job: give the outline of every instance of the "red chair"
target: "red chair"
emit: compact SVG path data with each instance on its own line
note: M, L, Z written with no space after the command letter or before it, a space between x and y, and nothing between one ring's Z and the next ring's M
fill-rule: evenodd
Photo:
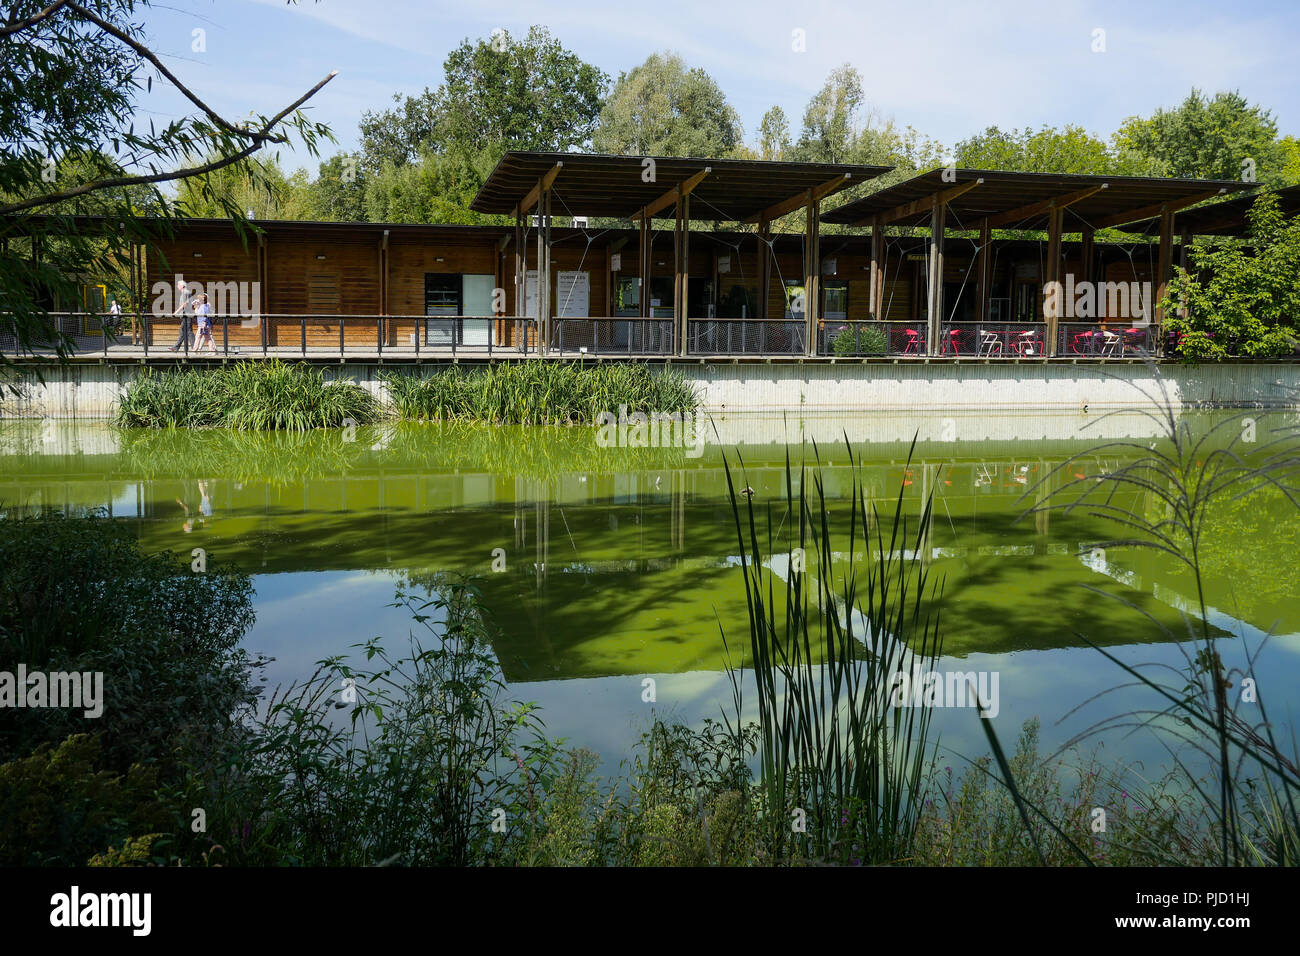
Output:
M902 354L920 354L920 335L918 331L914 329L905 329L904 331L907 337L906 345Z

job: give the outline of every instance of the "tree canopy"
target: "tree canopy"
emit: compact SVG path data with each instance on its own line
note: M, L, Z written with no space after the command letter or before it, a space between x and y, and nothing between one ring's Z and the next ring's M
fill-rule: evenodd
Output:
M739 116L715 81L701 68L688 68L681 57L672 53L654 53L638 66L620 75L600 112L598 125L592 137L593 148L599 152L623 155L650 155L725 158L744 143Z

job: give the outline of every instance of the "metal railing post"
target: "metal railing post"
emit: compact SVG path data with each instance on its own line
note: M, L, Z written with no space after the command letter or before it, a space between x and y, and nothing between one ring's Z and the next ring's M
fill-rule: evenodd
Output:
M229 328L229 318L228 314L223 314L223 353L228 356L229 352L229 342L228 338Z
M341 314L338 318L339 320L339 345L340 357L345 353L345 322L344 318Z
M306 319L305 315L300 316L301 322L301 351L304 358L306 355Z
M383 348L383 316L377 316L377 353L382 356Z

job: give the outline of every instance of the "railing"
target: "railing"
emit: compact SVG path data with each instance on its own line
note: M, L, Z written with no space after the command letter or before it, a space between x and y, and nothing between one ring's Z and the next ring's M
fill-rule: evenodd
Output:
M554 337L552 351L562 353L590 354L596 356L670 355L674 353L674 319L630 317L603 318L571 318L553 319Z
M687 354L718 355L803 355L806 350L806 327L803 319L689 319L687 325Z
M49 313L51 324L68 338L74 353L88 354L176 352L193 358L214 355L416 357L519 355L538 352L541 342L536 319L492 316L265 315L213 317L212 343L195 350L197 323L192 316L185 336L179 316L124 313L116 324L95 313ZM1049 326L1044 322L954 322L943 325L935 354L926 347L926 323L828 319L818 322L815 345L819 356L954 359L1040 359L1048 354ZM552 319L550 355L663 356L676 354L675 322L672 318L598 317ZM804 356L807 329L802 319L687 319L687 355ZM1177 356L1178 337L1156 325L1135 326L1122 322L1059 322L1054 349L1058 358L1105 360L1151 355ZM0 320L0 354L17 354L17 336ZM55 347L52 339L31 346L38 355Z

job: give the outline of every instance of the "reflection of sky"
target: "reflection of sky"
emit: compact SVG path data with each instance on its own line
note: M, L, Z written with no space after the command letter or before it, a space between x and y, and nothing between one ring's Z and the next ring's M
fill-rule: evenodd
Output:
M266 669L269 688L309 676L320 658L350 652L352 645L380 635L390 649L400 649L413 625L405 609L391 608L397 577L386 572L317 572L255 576L257 619L245 645L276 658ZM941 660L938 670L999 672L999 712L993 722L1004 749L1012 750L1024 720L1039 718L1042 753L1050 753L1110 716L1163 705L1152 692L1141 687L1106 691L1131 682L1128 675L1098 652L1087 647L972 655ZM643 701L643 675L526 682L510 688L516 698L537 703L548 734L602 755L604 774L615 774L655 715L697 724L732 710L732 690L725 672L692 671L673 674L654 674L656 702ZM1273 638L1255 664L1262 695L1275 725L1290 726L1295 716L1294 689L1300 685L1300 633ZM1101 758L1108 763L1122 761L1146 779L1158 779L1170 763L1163 745L1149 730L1110 730L1082 745L1085 752L1102 743ZM933 726L941 746L938 763L959 769L967 758L987 753L987 742L973 709L939 709L934 712ZM1158 665L1185 670L1185 658L1177 645L1111 646L1108 651L1126 664L1150 667L1145 673L1157 681L1176 682L1176 676ZM1219 646L1228 667L1243 665L1241 641L1223 641ZM746 681L743 710L747 719L756 718L752 681ZM1258 632L1247 634L1248 646L1258 648Z

